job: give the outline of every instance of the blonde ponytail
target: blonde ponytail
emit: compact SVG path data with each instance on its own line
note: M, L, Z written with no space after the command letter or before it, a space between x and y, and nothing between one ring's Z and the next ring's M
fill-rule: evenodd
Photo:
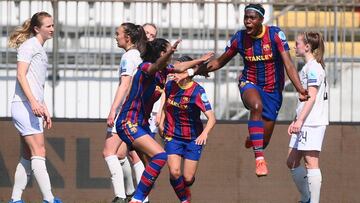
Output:
M324 58L323 60L325 48L324 41L322 35L318 32L305 32L304 35L304 41L305 43L310 45L311 49L311 52L314 56L317 62L321 64L324 69L325 67Z
M22 26L18 27L10 34L9 41L9 47L13 48L17 48L25 41L30 38L30 37L32 33L31 28L31 20L30 18L24 22Z

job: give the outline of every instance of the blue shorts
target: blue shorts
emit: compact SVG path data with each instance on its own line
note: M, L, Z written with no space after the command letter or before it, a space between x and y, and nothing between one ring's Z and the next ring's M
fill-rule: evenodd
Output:
M153 134L152 134L148 125L142 126L137 123L131 123L130 121L126 121L128 122L117 123L116 128L116 130L120 138L130 147L131 147L133 142L138 138L147 134L153 137Z
M195 161L199 161L202 151L203 147L204 146L195 144L195 140L188 140L190 141L185 140L181 140L177 138L167 137L164 140L165 147L164 147L166 152L168 155L175 154L182 156L185 159L193 160Z
M265 92L263 89L252 83L247 81L246 82L242 81L241 81L239 85L240 94L242 95L243 94L245 90L252 88L256 89L261 97L263 108L262 117L272 121L275 121L277 117L282 104L282 93L277 91L273 92ZM248 109L248 107L244 106Z

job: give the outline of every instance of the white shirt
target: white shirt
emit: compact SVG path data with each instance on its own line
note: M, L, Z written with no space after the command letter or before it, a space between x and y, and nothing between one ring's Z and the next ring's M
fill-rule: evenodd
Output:
M134 75L136 72L137 68L140 64L142 61L141 57L140 56L140 52L136 49L131 49L124 53L123 55L120 62L119 73L120 76L128 75L129 76L134 76Z
M36 99L38 101L42 103L44 100L44 88L46 79L48 63L48 59L45 50L36 37L32 37L24 42L17 50L17 62L24 62L29 64L28 71L27 69L26 77L30 87L32 93ZM28 100L23 91L18 80L16 80L15 91L13 101L26 101Z
M303 125L306 126L312 126L327 125L329 124L328 117L328 98L326 76L325 72L322 66L314 59L305 64L300 73L300 79L303 87L306 89L311 86L318 87L318 91L317 93L315 102L309 114L306 118ZM297 108L296 113L297 111L297 117L299 116L306 102L298 102Z

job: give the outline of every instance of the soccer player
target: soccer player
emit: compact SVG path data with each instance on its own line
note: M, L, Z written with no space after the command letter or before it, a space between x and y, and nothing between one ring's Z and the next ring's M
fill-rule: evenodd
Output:
M44 203L61 203L60 199L54 197L51 189L51 185L45 162L46 158L43 128L51 129L52 125L51 118L44 100L44 89L46 78L48 64L48 60L46 52L43 46L45 42L53 37L54 27L52 16L46 12L39 12L34 14L31 18L25 21L22 26L18 28L10 34L9 46L17 49L17 77L14 96L12 100L11 111L13 122L16 128L19 132L22 145L22 156L15 172L15 178L10 203L22 203L21 197L31 175L33 173L41 191Z
M168 64L172 54L174 53L180 41L175 42L172 47L167 40L158 38L147 43L146 51L143 57L144 62L140 64L137 71L133 77L131 88L129 93L122 107L118 118L116 122L116 128L120 137L127 145L143 152L150 157L150 163L147 165L133 197L131 203L143 202L144 198L148 195L162 168L166 164L167 156L163 148L150 136L151 132L149 128L148 120L154 103L157 99L152 98L156 87L157 86L163 87L168 74L172 72L182 72L191 67L207 60L210 58L207 54L197 60L179 65L172 66Z
M152 41L156 38L157 34L157 28L155 24L151 23L146 23L143 25L144 31L145 29L146 36L148 40L148 41Z
M255 172L257 176L266 176L268 172L267 166L264 157L264 149L269 143L274 127L276 119L282 103L282 93L285 78L284 73L284 67L289 77L296 89L300 94L300 99L304 100L307 99L307 92L301 85L298 74L291 60L289 52L289 47L284 32L275 26L268 26L262 25L264 18L265 11L261 4L250 4L245 7L244 21L245 29L239 31L235 33L228 43L224 53L219 57L209 62L208 67L208 71L214 71L221 68L228 62L238 53L242 56L244 64L244 68L239 78L239 88L242 100L246 108L250 109L250 117L248 124L249 137L246 146L253 147L256 161L256 168Z
M165 112L165 118L160 125L163 126L163 134L165 145L165 150L168 155L168 161L167 161L170 173L170 182L181 203L190 202L191 198L190 186L195 182L195 175L198 165L203 147L206 143L209 132L214 126L216 122L214 113L208 100L205 91L203 87L197 83L190 76L178 82L175 80L169 80L165 87L165 93L166 97L164 106ZM203 129L203 125L200 119L200 113L203 112L208 119L206 126ZM192 59L186 55L176 60L179 62L191 61ZM182 175L181 171L182 158L184 163Z
M122 56L119 69L119 85L107 119L107 123L108 127L103 151L103 155L111 174L111 178L114 190L115 196L112 202L115 203L119 203L126 202L126 196L132 194L135 190L132 178L132 174L131 167L127 158L127 149L126 144L124 144L117 134L115 125L116 117L119 111L120 105L123 102L129 91L132 77L136 71L136 69L142 61L141 57L141 53L145 51L146 45L146 34L142 27L142 26L131 23L123 23L117 28L115 37L119 48L123 48L126 52ZM144 166L134 150L129 153L134 164L135 173L139 180L144 170Z
M322 177L319 165L319 156L321 149L326 127L329 123L328 118L328 101L326 75L324 70L325 66L323 58L324 52L324 42L320 33L316 32L306 32L299 35L296 40L296 56L304 58L306 63L300 73L300 77L302 84L308 91L310 98L306 101L298 103L296 111L296 117L293 122L289 125L288 132L291 136L287 161L287 165L292 175L294 181L301 195L301 202L318 203L320 199L320 192ZM304 158L306 169L300 165L300 160Z

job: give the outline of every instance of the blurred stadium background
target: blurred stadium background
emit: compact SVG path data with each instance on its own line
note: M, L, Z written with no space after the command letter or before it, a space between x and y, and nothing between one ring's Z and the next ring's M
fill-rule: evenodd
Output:
M49 58L49 74L45 90L46 101L55 122L53 129L47 132L47 164L55 193L68 202L109 202L113 197L107 169L101 155L105 130L105 122L118 82L117 70L123 51L117 47L114 37L116 27L125 22L132 22L137 24L154 23L158 28L158 36L174 41L179 38L183 39L179 50L174 56L190 55L195 57L212 50L218 55L222 53L228 40L232 34L243 27L243 10L246 4L256 2L262 3L266 9L265 22L270 25L277 25L285 32L291 48L295 46L294 41L297 34L309 30L321 31L326 41L325 61L330 90L329 120L332 122L327 131L321 163L323 174L322 202L331 203L359 203L360 174L355 172L360 166L360 144L359 140L360 128L360 93L358 89L360 78L360 0L259 0L251 1L229 0L129 0L95 1L91 0L65 1L50 0L46 1L0 0L0 184L0 202L8 200L11 190L13 176L20 152L19 140L10 118L10 102L13 95L16 77L16 51L7 47L9 33L36 12L43 10L53 15L56 29L55 38L45 43ZM270 175L263 179L257 179L253 173L253 156L251 150L244 150L243 142L247 133L246 122L248 113L240 101L237 85L237 77L243 66L240 56L236 56L226 67L212 74L208 79L196 78L205 88L220 121L211 135L200 165L196 183L194 187L194 202L217 202L268 203L297 202L299 196L292 182L285 165L288 140L286 133L287 124L294 117L297 96L292 85L287 80L284 92L284 100L270 148L266 153L269 161ZM177 202L173 190L169 187L167 171L164 169L151 197L152 202ZM41 199L37 187L33 180L24 194L24 200ZM293 60L299 70L305 62L294 57L294 50L291 50Z
M159 36L173 41L178 38L184 39L176 55L186 55L197 56L211 50L215 51L218 55L222 53L231 35L243 27L243 10L245 5L252 1L229 1L225 0L213 1L206 0L190 1L155 0L111 1L6 1L0 0L0 111L0 117L10 117L9 106L13 93L16 71L16 51L7 47L8 34L16 27L20 25L35 12L45 10L52 14L55 20L56 34L53 40L48 41L45 45L50 59L49 74L46 90L46 101L54 118L106 118L118 83L117 69L123 51L117 47L114 37L115 28L123 22L132 22L138 24L149 22L157 24ZM330 86L330 120L344 122L360 121L360 95L355 85L360 78L360 6L359 0L308 0L276 1L264 0L259 2L263 3L266 10L265 23L277 25L285 31L291 48L294 48L294 39L298 33L310 30L321 31L326 41L326 50L325 54L327 74ZM247 119L248 113L240 101L237 85L237 77L242 68L242 62L239 55L225 67L207 79L197 79L204 85L216 111L217 119L234 120ZM292 85L287 81L284 96L285 100L278 120L292 120L297 98ZM292 57L299 70L304 62L294 57Z

